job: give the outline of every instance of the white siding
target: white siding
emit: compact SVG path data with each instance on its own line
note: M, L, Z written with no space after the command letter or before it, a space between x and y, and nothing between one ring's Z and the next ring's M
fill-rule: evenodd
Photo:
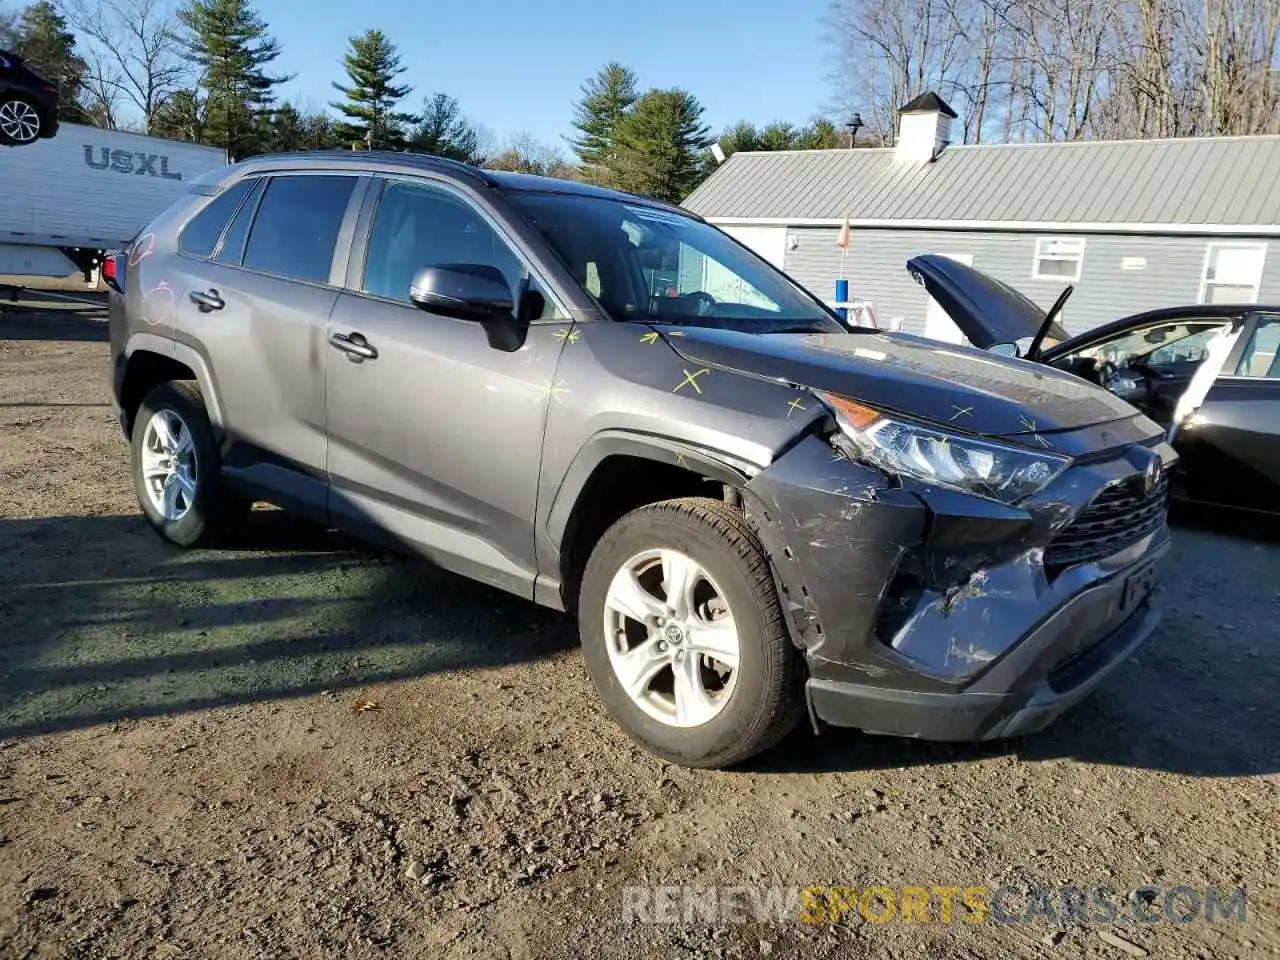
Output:
M27 146L0 149L0 241L91 247L121 246L187 190L190 179L227 164L226 152L220 149L73 124L61 124L57 136Z
M1066 284L1057 281L1032 279L1036 238L1059 234L904 230L852 230L845 274L850 281L850 296L875 302L881 323L894 316L905 318L904 330L922 332L928 297L906 272L905 263L913 256L925 253L972 254L974 266L1010 284L1047 309ZM1095 234L1087 236L1081 276L1063 314L1068 331L1078 333L1105 322L1157 307L1198 302L1206 252L1214 238ZM791 228L785 270L821 299L832 300L840 266L837 228ZM1280 239L1270 237L1258 303L1280 303ZM1125 258L1146 259L1142 270L1122 270Z

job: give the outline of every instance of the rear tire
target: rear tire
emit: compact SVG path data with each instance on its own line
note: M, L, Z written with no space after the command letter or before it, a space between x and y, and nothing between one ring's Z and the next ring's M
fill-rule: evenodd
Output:
M602 536L586 565L579 601L579 624L587 671L608 713L633 740L652 753L686 767L717 768L734 765L773 746L792 729L803 714L804 661L790 639L763 546L740 513L718 500L690 498L650 504L625 515ZM668 584L687 584L668 597Z
M232 539L242 530L250 505L227 488L221 476L221 459L202 396L196 386L188 381L170 381L154 388L143 401L135 417L132 434L132 471L136 495L147 522L165 540L184 547L207 545Z
M0 142L8 145L21 146L36 142L44 131L44 123L37 106L24 96L0 96Z

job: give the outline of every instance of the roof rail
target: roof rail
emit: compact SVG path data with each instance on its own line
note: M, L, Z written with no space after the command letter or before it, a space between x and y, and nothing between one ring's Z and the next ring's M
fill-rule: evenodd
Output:
M457 160L436 155L407 151L327 149L263 154L245 158L246 161L262 161L266 162L311 159L339 160L345 162L358 163L372 160L399 163L422 168L445 169L470 176L490 186L496 186L496 181L482 168Z

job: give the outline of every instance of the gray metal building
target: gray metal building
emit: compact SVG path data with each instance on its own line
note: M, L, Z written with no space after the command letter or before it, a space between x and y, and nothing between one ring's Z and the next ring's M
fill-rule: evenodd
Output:
M1065 311L1065 324L1072 333L1148 308L1190 302L1280 302L1280 137L956 146L946 144L952 110L933 94L904 106L895 148L733 154L683 205L733 234L829 302L843 267L851 297L872 302L880 324L954 340L959 334L905 270L906 260L920 252L952 255L998 277L1047 307L1068 282L1077 288ZM849 224L847 253L837 245L846 217Z

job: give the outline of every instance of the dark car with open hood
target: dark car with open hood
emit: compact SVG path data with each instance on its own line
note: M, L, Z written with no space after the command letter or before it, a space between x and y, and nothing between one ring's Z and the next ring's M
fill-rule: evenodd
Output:
M1123 398L1160 425L1179 456L1170 483L1173 498L1241 510L1280 513L1280 305L1242 304L1197 304L1159 308L1108 323L1073 338L1054 320L1074 290L1068 285L1048 312L1019 293L976 269L942 256L924 255L908 261L908 268L941 304L972 344L985 349L995 349L1072 373Z
M233 537L254 499L428 558L447 569L577 616L587 671L608 713L644 747L684 765L727 766L770 747L806 715L813 724L932 739L988 739L1038 730L1087 694L1152 633L1158 618L1156 564L1167 549L1166 492L1177 458L1161 427L1118 396L1067 371L913 337L846 328L825 305L721 231L675 207L611 191L405 154L322 153L253 158L202 179L108 266L115 401L133 452L133 480L145 520L167 540L183 546ZM968 289L975 311L1008 312L999 290Z
M0 50L0 145L23 146L35 143L40 139L55 137L58 127L59 92L56 85L32 69L16 54Z

